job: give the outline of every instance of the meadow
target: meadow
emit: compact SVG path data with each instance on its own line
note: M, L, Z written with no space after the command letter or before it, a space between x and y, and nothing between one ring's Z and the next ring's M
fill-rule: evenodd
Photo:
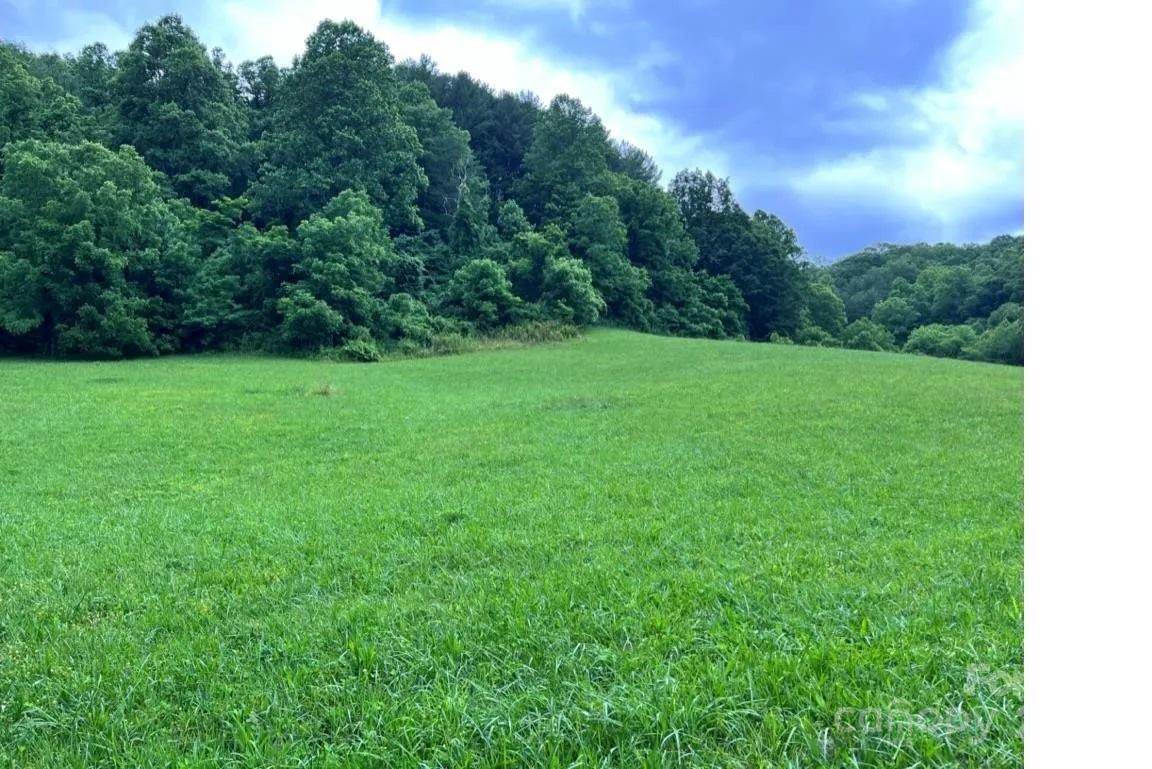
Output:
M1022 766L1023 584L1023 371L1019 368L905 355L656 337L599 329L577 340L533 347L364 365L222 354L112 362L0 360L0 766L557 767Z

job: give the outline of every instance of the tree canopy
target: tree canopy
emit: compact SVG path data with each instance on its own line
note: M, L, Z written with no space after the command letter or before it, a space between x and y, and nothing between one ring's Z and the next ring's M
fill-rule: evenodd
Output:
M245 141L247 116L229 79L189 28L177 16L169 15L140 29L126 51L117 57L114 75L109 83L116 112L112 143L132 145L149 164L166 175L176 193L189 198L195 205L205 205L218 198L238 192L246 169Z
M848 319L870 319L886 329L906 351L949 357L965 357L1021 365L1023 361L1024 240L1022 236L1000 236L986 244L970 245L937 244L885 245L871 248L833 264L826 272L843 299Z
M545 105L531 93L497 92L466 73L444 74L428 58L397 63L385 43L352 22L322 21L287 67L266 56L232 65L222 50L208 50L179 16L167 15L143 26L121 52L94 41L75 54L34 53L14 44L0 44L0 353L113 357L218 349L254 349L370 360L389 350L413 351L471 334L501 333L510 325L607 323L657 333L913 352L1023 364L1023 237L1003 236L981 245L881 245L824 268L807 262L798 236L779 216L763 211L745 212L728 180L703 169L681 170L663 187L664 174L648 151L612 134L593 110L568 93Z
M4 172L0 180L0 328L9 346L19 350L104 357L170 352L180 348L179 330L185 298L184 291L196 269L191 213L181 202L165 199L151 171L132 147L113 151L93 143L64 144L31 139L8 144L3 151Z
M403 121L400 103L400 84L392 68L393 58L385 45L351 22L324 21L308 39L305 50L283 79L264 143L267 157L251 190L253 210L259 220L295 226L345 190L363 191L382 210L385 222L393 232L419 229L421 223L416 201L429 182L419 162L423 150L416 129Z

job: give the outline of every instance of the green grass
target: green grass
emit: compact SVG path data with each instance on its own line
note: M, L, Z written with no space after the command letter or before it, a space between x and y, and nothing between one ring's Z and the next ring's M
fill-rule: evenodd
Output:
M533 348L362 365L221 355L96 364L0 360L0 765L27 767L120 766L724 766L1018 766L1022 764L1023 370L910 356L653 337L601 330L581 340Z

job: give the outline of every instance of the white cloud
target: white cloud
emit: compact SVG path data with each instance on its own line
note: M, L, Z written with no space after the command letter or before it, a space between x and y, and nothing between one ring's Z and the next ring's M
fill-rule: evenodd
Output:
M938 85L920 90L858 94L854 103L864 111L868 123L879 119L891 137L888 143L823 162L792 175L788 184L815 205L822 201L858 201L871 210L877 206L916 215L933 236L942 239L976 239L986 234L971 231L981 213L1001 211L1023 199L1023 10L1021 0L977 0L971 5L968 29L945 53Z
M77 52L87 45L97 41L105 43L112 50L124 49L130 43L134 30L127 28L107 12L80 8L54 0L7 0L17 14L28 19L34 15L52 19L49 37L37 36L19 40L35 50L48 50L63 54ZM1 29L0 36L7 37Z
M574 22L582 19L590 8L613 7L624 7L628 5L628 0L490 0L494 5L521 10L566 10Z

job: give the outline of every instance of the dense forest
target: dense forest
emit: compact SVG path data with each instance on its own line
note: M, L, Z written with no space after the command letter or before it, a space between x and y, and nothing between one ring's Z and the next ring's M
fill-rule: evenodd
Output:
M576 99L562 94L546 106L530 93L498 93L464 73L445 75L428 59L396 63L385 44L351 22L322 22L291 67L281 68L269 57L233 65L219 49L209 51L176 15L142 27L124 52L93 43L75 55L38 54L13 44L0 45L0 353L116 357L208 350L265 350L373 361L390 352L418 352L493 333L545 336L570 327L604 323L659 333L912 352L1023 364L1023 238L1003 236L981 246L878 246L822 269L806 261L795 233L775 215L741 208L727 181L703 170L683 170L662 187L660 169L643 149L613 139L598 117Z

